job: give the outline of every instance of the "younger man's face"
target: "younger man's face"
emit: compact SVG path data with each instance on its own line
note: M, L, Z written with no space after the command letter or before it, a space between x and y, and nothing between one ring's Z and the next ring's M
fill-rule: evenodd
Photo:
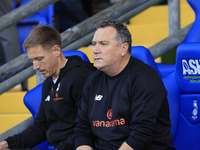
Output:
M56 72L57 61L56 60L57 58L54 52L53 47L47 50L42 47L41 45L36 45L38 46L31 47L27 49L27 53L29 58L33 63L33 68L34 70L38 70L44 77L55 76Z

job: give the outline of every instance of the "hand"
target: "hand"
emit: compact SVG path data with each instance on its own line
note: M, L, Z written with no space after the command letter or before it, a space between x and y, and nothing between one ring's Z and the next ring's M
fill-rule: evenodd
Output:
M79 146L76 150L93 150L93 148L92 147L85 145L81 145L83 146Z
M8 148L8 143L6 141L2 141L1 143L0 141L0 150L7 150Z
M135 150L133 149L132 149L125 141L120 147L118 150Z

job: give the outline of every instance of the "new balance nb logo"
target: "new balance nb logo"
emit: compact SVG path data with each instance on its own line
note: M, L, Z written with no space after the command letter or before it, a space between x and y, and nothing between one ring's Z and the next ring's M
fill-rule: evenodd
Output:
M96 95L94 100L97 101L98 101L102 100L103 96L101 95Z

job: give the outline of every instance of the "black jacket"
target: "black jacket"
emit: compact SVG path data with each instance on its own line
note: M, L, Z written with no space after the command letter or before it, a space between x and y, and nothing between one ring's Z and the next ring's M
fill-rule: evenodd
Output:
M51 77L47 78L43 84L42 93L42 100L40 106L39 111L34 121L34 125L33 125L24 131L20 134L10 137L6 141L8 142L9 148L26 148L35 146L43 141L47 140L49 144L54 146L60 149L71 149L71 145L73 148L73 141L72 137L75 124L75 120L79 103L82 96L82 90L84 85L87 78L92 72L97 69L91 64L84 61L78 56L72 56L67 58L68 60L64 68L61 69L58 80L57 80L56 84L54 84Z
M141 61L133 57L132 56L127 66L118 75L110 77L105 73L99 70L92 74L88 79L83 90L83 94L81 102L81 106L78 112L77 120L78 124L75 128L75 143L76 147L83 145L89 145L96 148L94 150L116 150L125 142L135 150L174 150L172 142L172 135L170 132L171 124L169 114L169 109L167 97L167 93L160 77L154 69Z

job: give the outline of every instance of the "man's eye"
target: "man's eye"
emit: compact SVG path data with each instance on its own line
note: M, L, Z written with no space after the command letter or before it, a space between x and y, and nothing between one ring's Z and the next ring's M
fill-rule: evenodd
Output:
M44 58L39 58L36 60L40 61Z
M97 44L93 42L92 41L91 45L94 46Z

